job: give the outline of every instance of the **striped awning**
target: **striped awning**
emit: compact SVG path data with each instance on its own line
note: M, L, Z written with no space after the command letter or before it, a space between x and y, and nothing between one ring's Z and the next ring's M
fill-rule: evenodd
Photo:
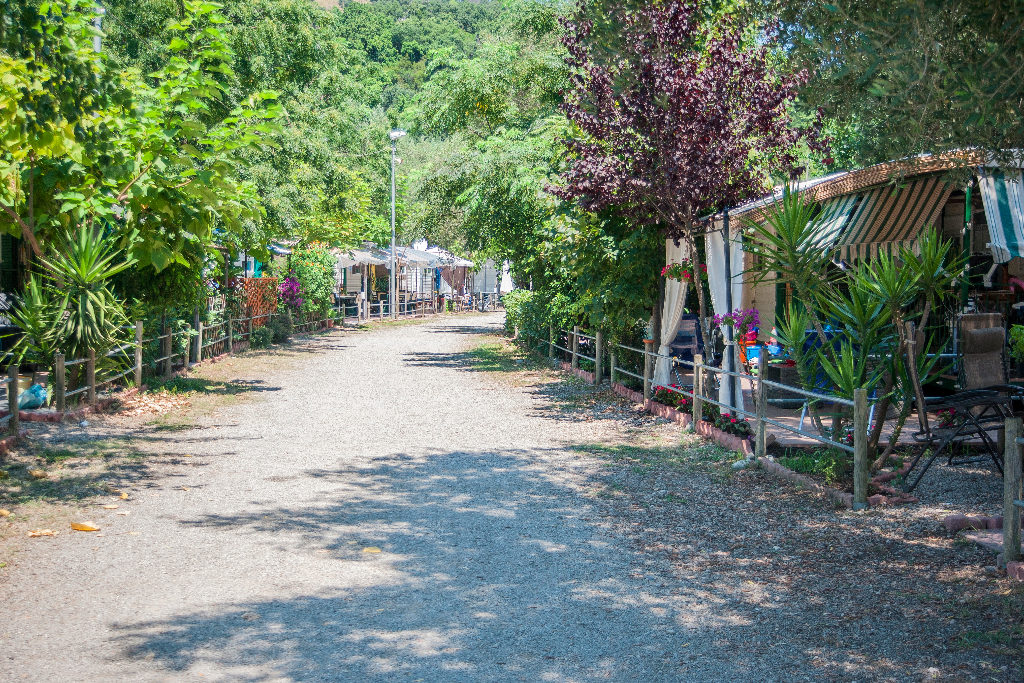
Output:
M809 241L809 246L816 248L829 248L835 245L858 205L859 195L853 194L830 199L823 203L821 211L812 223L814 232Z
M869 190L862 194L854 215L849 221L836 243L840 258L848 260L875 256L880 253L894 253L902 246L913 248L917 241L924 226L936 223L953 188L936 174L911 181L904 185L895 188L888 185Z
M996 169L981 168L979 172L979 182L988 226L991 251L995 262L1004 263L1015 257L1024 256L1024 187L1020 170L1001 171Z

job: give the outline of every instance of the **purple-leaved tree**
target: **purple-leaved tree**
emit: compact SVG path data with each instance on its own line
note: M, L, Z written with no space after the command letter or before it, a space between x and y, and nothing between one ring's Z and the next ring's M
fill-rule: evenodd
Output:
M698 1L672 0L639 4L580 0L574 13L563 21L563 39L571 74L571 87L565 94L563 110L580 134L565 141L570 155L559 185L550 190L559 197L593 211L614 207L632 222L662 225L667 237L686 242L698 268L700 264L696 243L708 215L766 190L771 175L791 176L796 172L798 143L804 138L812 149L823 151L827 142L819 139L817 122L803 129L796 125L789 110L807 73L787 73L778 67L770 49L776 34L771 26L757 32L757 40L744 39L755 33L735 16L714 17ZM595 18L601 26L618 29L612 50L603 31L595 31ZM707 318L703 287L697 287L701 321ZM660 327L660 300L655 307L656 334Z

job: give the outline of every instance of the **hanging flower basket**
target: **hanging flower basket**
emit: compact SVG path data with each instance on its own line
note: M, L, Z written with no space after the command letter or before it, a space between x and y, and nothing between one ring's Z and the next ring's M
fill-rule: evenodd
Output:
M730 326L734 328L734 333L737 338L742 339L748 332L757 328L760 326L759 313L757 309L742 309L738 308L729 314L719 315L716 314L713 318L713 324L717 326Z
M661 274L668 279L672 279L687 283L693 282L695 270L699 270L694 265L692 261L687 258L679 262L669 264L664 267ZM699 269L701 281L707 279L707 268L705 264L700 264Z

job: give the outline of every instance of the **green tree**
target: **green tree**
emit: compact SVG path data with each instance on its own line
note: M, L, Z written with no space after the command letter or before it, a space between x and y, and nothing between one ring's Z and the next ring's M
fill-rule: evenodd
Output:
M1021 65L1024 60L1024 5L1016 0L817 0L795 3L770 0L756 5L765 13L780 17L789 59L798 67L808 67L815 76L801 94L803 104L809 108L821 107L834 122L840 139L851 147L851 159L862 165L921 153L978 147L994 151L1024 147L1024 115L1020 106L1024 95Z

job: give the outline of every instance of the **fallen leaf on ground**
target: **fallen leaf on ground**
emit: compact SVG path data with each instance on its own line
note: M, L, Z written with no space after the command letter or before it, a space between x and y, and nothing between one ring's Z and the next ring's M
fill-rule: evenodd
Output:
M90 532L99 531L99 527L91 522L71 522L71 528L77 531Z
M363 550L364 553L380 553L382 552L380 548L371 546L369 547L364 547Z
M9 510L0 508L0 517L5 517L10 516L11 512Z
M118 509L119 505L115 504L109 504L101 506L105 509L111 510Z
M30 476L36 479L44 479L48 477L48 473L46 471L39 469L34 469L29 471Z
M129 511L119 511L114 514L120 515L124 515L125 516L130 514Z
M185 486L181 486L180 485L179 490L184 491L189 491L190 489L190 488Z
M127 493L125 492L121 492L120 495L120 499L125 500L129 499L129 497Z
M39 529L35 530L30 530L27 536L32 537L57 536L57 532L51 529Z

